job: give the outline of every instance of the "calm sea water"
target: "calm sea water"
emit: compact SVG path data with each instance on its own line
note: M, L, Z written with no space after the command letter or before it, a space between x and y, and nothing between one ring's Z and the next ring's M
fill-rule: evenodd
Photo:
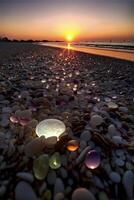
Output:
M54 47L65 48L69 50L73 50L83 52L94 54L107 56L116 58L120 58L122 59L134 61L134 43L130 42L115 43L109 42L75 42L71 43L61 42L48 42L44 43L38 43L41 45L49 46Z

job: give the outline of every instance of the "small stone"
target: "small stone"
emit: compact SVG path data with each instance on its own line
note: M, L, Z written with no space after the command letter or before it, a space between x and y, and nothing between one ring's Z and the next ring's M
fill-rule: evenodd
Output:
M67 178L68 176L67 170L65 168L61 167L60 170L60 174L63 179Z
M90 122L93 127L95 127L102 124L103 122L103 118L101 116L97 115L93 115L91 118Z
M43 199L46 200L44 199L48 200L51 200L52 199L52 195L51 190L46 190L43 196Z
M47 176L49 168L49 159L47 154L44 154L38 157L38 158L34 160L33 165L33 169L35 177L39 180L41 180L45 179L46 175Z
M62 193L57 193L54 198L54 200L64 200L65 198L64 199L64 194Z
M82 132L82 133L80 137L80 140L83 140L88 142L89 140L90 142L91 137L91 133L89 131L86 131Z
M30 185L31 184L29 184L26 182L22 181L18 183L15 189L15 199L18 200L38 200L38 199L35 193Z
M56 169L60 168L61 164L61 160L60 155L58 152L56 152L50 157L49 161L49 165L52 169Z
M0 188L0 197L4 196L6 192L6 188L3 184Z
M128 113L128 108L126 107L121 106L123 107L119 107L119 111L123 112L124 113Z
M92 193L88 190L85 188L78 188L76 189L75 189L72 195L72 200L95 200L96 199Z
M113 136L112 139L116 144L123 144L123 138L120 136Z
M77 140L71 140L69 141L68 141L67 145L67 149L70 151L76 151L79 147L79 141Z
M46 139L45 144L47 148L54 148L57 142L57 137L55 136L51 137L50 137Z
M131 170L133 169L133 165L129 162L126 162L126 169Z
M99 198L99 200L109 200L109 199L106 193L104 192L100 192L98 196Z
M112 136L117 135L117 131L114 125L112 124L108 126L108 132L110 136Z
M54 185L55 182L57 177L56 172L53 170L52 170L48 173L47 178L47 180L48 184L53 185Z
M116 172L111 172L109 176L110 176L110 178L113 182L118 183L122 180L121 179L120 175Z
M127 198L131 200L132 198L133 200L134 188L134 173L130 170L128 170L124 173L122 182L127 196Z
M113 110L118 108L118 105L116 103L112 102L108 102L107 104L109 109L113 109Z
M120 167L124 166L125 162L121 159L120 158L116 158L115 161L116 165L120 166Z
M32 174L28 172L19 172L15 175L18 177L22 179L31 183L34 181L34 178Z
M63 179L57 178L55 183L54 190L54 194L56 195L58 193L64 193L64 184L62 180Z
M45 145L45 138L43 137L39 137L41 138L36 138L34 139L30 142L25 145L24 149L26 156L31 157L38 155L41 153Z
M12 111L13 110L9 107L3 107L2 109L2 113L11 113Z
M32 121L29 121L27 125L31 127L32 128L36 128L36 127L38 123L38 121L34 119L30 120Z

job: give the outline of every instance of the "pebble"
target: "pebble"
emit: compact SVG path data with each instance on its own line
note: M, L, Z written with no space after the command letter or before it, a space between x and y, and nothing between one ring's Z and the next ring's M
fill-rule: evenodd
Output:
M120 167L124 166L125 162L121 159L120 158L116 158L115 161L116 165L120 166Z
M59 152L55 152L50 158L49 160L49 164L50 168L55 169L57 169L61 167L61 160Z
M41 153L42 153L42 151L45 146L45 138L43 137L39 137L41 138L34 138L31 142L27 143L24 147L24 149L26 156L31 157L38 155Z
M7 189L6 188L3 184L1 187L0 185L0 197L3 197L5 194Z
M15 189L15 200L38 200L38 199L30 184L26 182L22 181L18 183Z
M48 184L53 185L54 185L55 182L57 177L56 172L53 170L52 170L48 173L47 178L47 180Z
M54 200L64 200L64 194L62 193L57 193L54 198Z
M104 192L100 192L98 195L99 200L109 200L109 199L106 193Z
M91 148L90 146L87 146L80 154L76 160L75 162L77 165L83 161L87 153Z
M92 116L90 122L93 127L95 127L102 124L103 123L103 119L100 115L96 115L96 114Z
M19 172L15 175L18 177L22 179L31 183L33 183L34 179L34 177L31 173L27 172Z
M78 188L74 190L72 196L72 200L95 200L96 199L92 193L88 190L85 188Z
M124 173L122 182L126 193L128 199L131 200L133 199L134 195L134 172L133 174L132 170L128 170Z
M111 180L115 183L119 183L121 180L121 179L120 175L116 172L114 172L112 171L109 175Z
M108 132L110 136L112 136L117 135L117 131L114 125L112 124L108 126Z
M64 184L61 178L57 178L55 182L54 189L54 194L56 195L58 193L64 193Z
M45 179L46 175L47 176L49 168L49 159L47 154L44 154L40 156L34 160L33 165L33 169L35 177L39 180L41 180Z
M90 132L85 130L84 133L83 131L80 137L80 140L83 140L87 142L90 141L91 137L91 133Z

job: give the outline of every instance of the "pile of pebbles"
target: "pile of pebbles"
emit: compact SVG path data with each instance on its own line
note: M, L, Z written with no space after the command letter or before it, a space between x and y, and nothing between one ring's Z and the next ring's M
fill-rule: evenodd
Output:
M133 200L134 198L134 92L134 70L132 62L81 53L77 52L52 48L29 44L3 44L8 45L8 56L3 56L0 62L0 199L15 200L75 200ZM58 142L55 137L47 139L43 136L39 138L36 134L35 130L38 123L43 120L52 118L62 120L66 126L66 130ZM85 162L86 155L91 150L96 150L100 155L100 165L94 169L88 168ZM14 49L14 54L9 51ZM73 151L71 145L74 145ZM5 52L5 47L2 47Z

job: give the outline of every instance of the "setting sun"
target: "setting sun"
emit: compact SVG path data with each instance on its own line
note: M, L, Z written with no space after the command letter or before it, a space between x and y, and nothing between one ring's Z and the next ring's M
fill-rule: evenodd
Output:
M73 41L74 37L72 34L68 34L66 37L67 41L69 42Z

